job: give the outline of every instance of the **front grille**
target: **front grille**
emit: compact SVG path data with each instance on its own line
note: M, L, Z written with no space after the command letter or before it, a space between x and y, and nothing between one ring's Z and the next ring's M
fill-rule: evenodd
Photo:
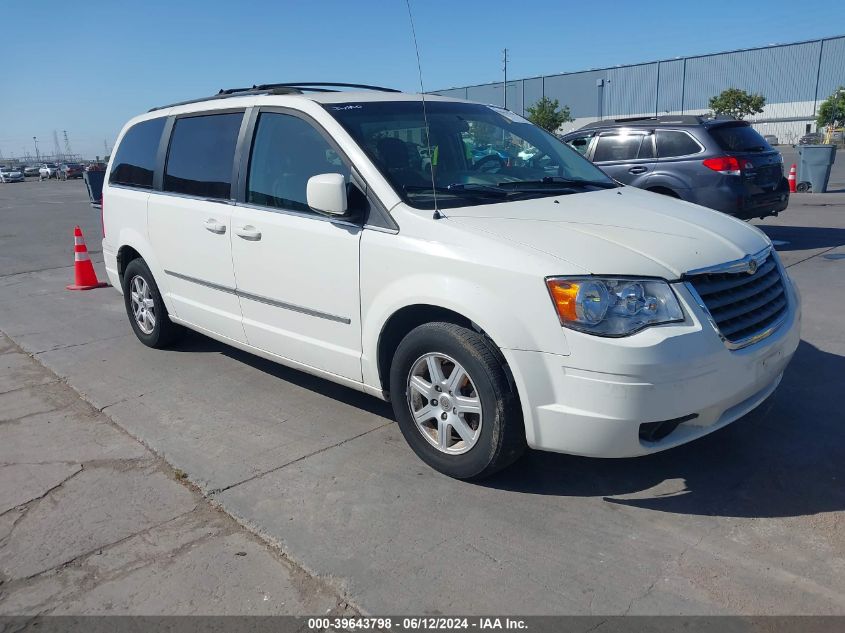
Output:
M740 343L763 332L782 318L787 310L787 297L781 275L774 254L770 253L753 274L746 272L721 272L717 271L693 275L687 279L698 294L722 336L731 343Z

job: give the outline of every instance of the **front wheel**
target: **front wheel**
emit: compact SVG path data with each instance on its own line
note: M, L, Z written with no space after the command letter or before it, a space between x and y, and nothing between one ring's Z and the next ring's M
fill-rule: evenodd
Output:
M449 476L461 479L482 479L509 465L521 455L525 448L524 425L518 398L508 378L501 354L489 340L478 332L450 323L428 323L415 328L402 341L395 352L390 375L390 391L394 412L404 437L416 454L431 467Z

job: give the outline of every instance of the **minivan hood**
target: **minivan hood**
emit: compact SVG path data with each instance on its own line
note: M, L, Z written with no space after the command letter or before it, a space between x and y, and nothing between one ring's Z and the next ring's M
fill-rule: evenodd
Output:
M585 273L611 275L637 275L659 277L671 280L678 279L686 272L739 259L763 249L771 243L762 231L744 222L721 213L669 197L629 187L521 201L447 209L443 213L451 221L470 230L488 233L539 251L582 269Z

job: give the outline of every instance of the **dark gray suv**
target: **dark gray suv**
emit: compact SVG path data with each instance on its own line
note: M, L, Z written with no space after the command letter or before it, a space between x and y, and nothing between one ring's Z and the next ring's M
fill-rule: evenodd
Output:
M787 207L789 196L788 184L783 175L782 157L746 121L692 116L664 116L597 121L562 137L564 141L588 158L609 175L622 183L678 198L746 219L776 215Z

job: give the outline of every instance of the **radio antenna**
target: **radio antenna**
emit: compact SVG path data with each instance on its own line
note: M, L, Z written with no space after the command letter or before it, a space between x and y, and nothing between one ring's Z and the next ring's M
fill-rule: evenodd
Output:
M439 219L443 217L438 208L434 172L434 155L432 151L430 140L430 130L427 117L427 113L420 58L419 49L416 36L414 22L410 4L410 0L406 0L412 34L416 55L424 120L427 146L432 187L432 193L435 207L433 215L433 219Z

